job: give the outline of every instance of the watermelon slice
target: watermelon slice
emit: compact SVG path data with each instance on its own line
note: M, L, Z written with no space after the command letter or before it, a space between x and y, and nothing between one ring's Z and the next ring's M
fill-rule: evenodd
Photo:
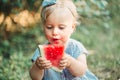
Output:
M64 53L64 46L62 45L53 44L55 45L48 44L50 45L38 45L39 48L41 53L41 56L47 58L45 59L50 60L53 66L53 67L51 68L55 70L60 72L63 71L58 68L59 62L61 59Z

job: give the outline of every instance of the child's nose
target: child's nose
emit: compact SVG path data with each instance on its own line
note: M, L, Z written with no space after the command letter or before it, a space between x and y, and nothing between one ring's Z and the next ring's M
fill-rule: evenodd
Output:
M53 36L54 36L58 35L59 29L58 28L54 28L53 31Z

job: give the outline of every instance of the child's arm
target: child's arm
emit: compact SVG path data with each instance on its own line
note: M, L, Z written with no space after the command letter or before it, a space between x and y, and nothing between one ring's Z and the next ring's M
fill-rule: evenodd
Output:
M66 68L70 71L72 75L77 76L81 76L85 73L87 69L86 56L85 54L82 54L76 59L67 54L66 54L61 61L60 64L63 68L65 67L65 62L67 63ZM63 67L63 66L64 66L64 67Z
M33 63L33 64L30 70L30 75L32 80L42 80L42 79L44 75L44 69L50 68L52 66L50 61L45 59L46 58L38 57L36 61L34 62Z
M84 75L87 69L86 56L85 54L81 54L77 59L77 60L70 56L69 58L70 62L70 65L68 67L69 71L73 74L72 75L76 76L80 76Z
M30 76L32 80L42 80L44 73L44 69L39 69L37 65L34 63L36 62L34 62L30 70Z

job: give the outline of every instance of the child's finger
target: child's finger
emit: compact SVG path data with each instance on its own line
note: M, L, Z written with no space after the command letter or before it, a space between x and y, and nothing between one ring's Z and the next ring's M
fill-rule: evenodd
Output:
M51 62L48 60L47 60L44 58L39 57L39 59L38 57L35 63L40 69L43 69L51 67Z
M46 63L48 64L44 64L44 68L47 69L52 67L52 64L50 63Z

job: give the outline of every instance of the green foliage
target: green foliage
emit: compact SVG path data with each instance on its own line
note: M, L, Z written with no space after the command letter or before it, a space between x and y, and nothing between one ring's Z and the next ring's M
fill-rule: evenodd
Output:
M1 4L0 8L0 12L4 12L2 13L6 14L7 17L10 13L18 13L23 10L26 9L34 11L37 11L38 10L40 5L41 5L42 0L0 0L0 6Z
M30 80L29 74L30 64L31 66L30 61L29 59L30 59L29 55L25 55L29 57L26 57L28 58L24 57L23 53L17 52L19 53L16 53L12 54L9 60L3 59L0 65L0 80Z
M93 3L88 3L90 7L84 8L83 11L78 9L79 13L80 13L82 18L81 19L81 25L77 27L76 32L71 36L74 38L80 41L86 46L88 50L93 51L90 53L96 53L93 55L89 55L88 58L88 67L97 75L100 80L116 80L120 79L120 72L119 68L120 64L120 58L117 56L120 56L120 49L119 51L120 46L119 43L120 39L119 34L120 36L119 28L120 30L119 24L120 26L119 20L120 16L119 18L120 10L120 5L119 7L120 0L117 1L113 0L106 0L107 1L107 4L103 7L105 8L98 9L98 8L96 9L95 5ZM90 1L88 2L93 1L106 1L104 0L88 0ZM96 11L99 11L99 14L97 15L95 15ZM84 10L85 9L85 11L86 12L82 13ZM90 11L92 10L93 12Z
M120 17L119 18L120 10L120 5L119 7L120 0L73 0L78 7L77 8L78 11L81 16L80 21L81 19L81 25L78 25L76 31L72 36L72 38L74 38L83 43L88 50L93 51L90 53L96 53L88 56L88 66L92 72L93 72L97 75L100 80L116 80L120 79L120 68L119 70L120 62L120 57L119 59L120 53L120 44L120 36L119 38L120 33L120 29L119 25L120 25L119 21ZM22 27L22 32L18 32L14 33L6 32L6 35L4 29L0 30L0 64L0 80L30 80L29 73L29 69L31 65L31 63L30 59L37 46L38 43L41 44L45 42L45 40L43 32L41 26L38 26L41 24L39 24L29 29L23 28ZM40 0L15 0L13 3L9 2L14 0L0 0L0 11L4 12L8 15L7 13L10 13L8 9L10 8L10 11L14 13L19 12L18 8L24 9L34 10L34 8L36 8L35 4L36 4L40 5L39 1L38 3L36 2ZM15 8L16 6L18 10L15 10L14 6Z
M106 9L108 2L105 0L75 0L76 4L79 6L81 5L81 9L80 6L78 9L78 13L79 11L80 15L86 17L84 16L89 17L96 17L97 16L98 17L104 15L109 15L109 11L107 10Z
M33 28L26 32L13 34L12 34L10 39L9 37L9 40L2 41L2 42L0 41L3 44L1 45L0 43L0 64L1 62L0 67L0 80L30 80L29 71L30 67L32 63L30 59L31 59L32 56L34 51L36 48L38 43L42 43L43 41L44 40L45 40L43 36L43 32L41 31L39 26L37 26ZM7 57L5 57L2 55L4 51L8 52ZM7 49L9 48L10 50L8 51ZM8 55L9 53L9 57L8 59ZM1 37L0 39L1 41ZM39 37L40 36L42 37Z

